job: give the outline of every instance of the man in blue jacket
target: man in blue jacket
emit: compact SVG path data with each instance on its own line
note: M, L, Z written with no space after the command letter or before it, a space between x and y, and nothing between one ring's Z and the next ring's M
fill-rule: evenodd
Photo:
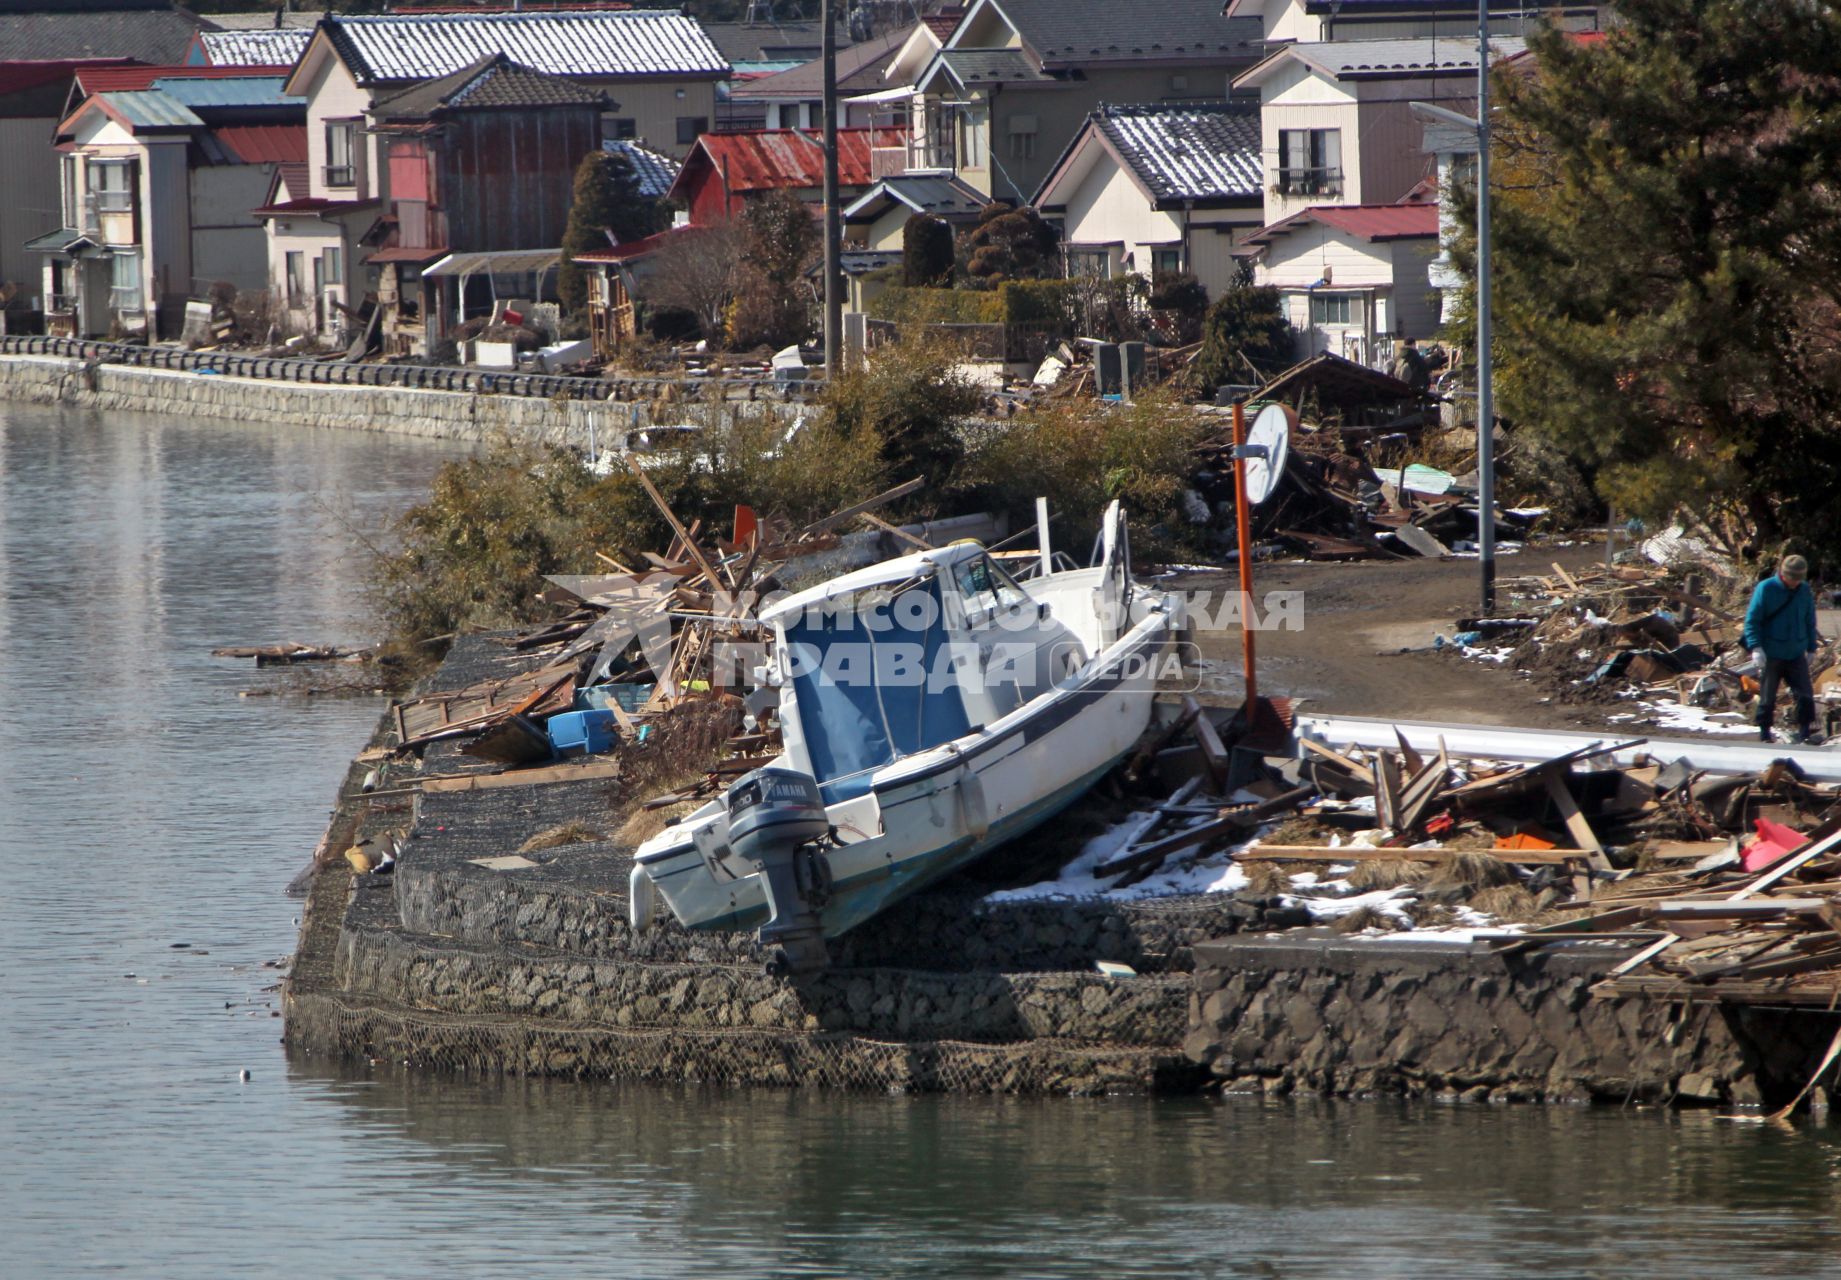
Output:
M1808 566L1802 555L1784 557L1777 574L1757 584L1744 619L1742 640L1760 666L1761 693L1757 715L1762 742L1772 742L1776 698L1780 682L1787 682L1793 694L1798 731L1794 742L1811 741L1814 717L1814 698L1808 658L1818 647L1814 594L1807 584Z

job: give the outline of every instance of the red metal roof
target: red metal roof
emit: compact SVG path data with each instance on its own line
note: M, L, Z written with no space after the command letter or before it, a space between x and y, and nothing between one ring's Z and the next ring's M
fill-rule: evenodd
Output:
M336 213L368 207L378 204L377 199L357 200L333 200L322 197L306 197L259 207L251 211L254 216L284 216L292 214L315 215L323 213Z
M182 66L104 65L77 68L76 74L83 93L89 95L107 92L136 91L150 89L156 80L182 77L205 78L246 78L268 76L285 77L292 68L287 67L186 65Z
M1370 241L1385 241L1399 239L1437 236L1439 232L1438 209L1434 203L1340 206L1313 206L1270 225L1248 237L1247 243L1267 243L1278 236L1301 228L1304 223L1314 221Z
M603 249L590 250L573 254L572 258L577 262L598 263L620 262L640 257L662 247L668 238L686 235L693 235L702 229L689 225L673 227L645 237Z
M673 187L675 192L697 168L712 169L725 176L728 189L733 193L823 186L823 145L820 131L780 129L702 134ZM899 147L905 142L905 128L854 128L838 130L839 181L842 186L864 186L872 182L870 156L872 144L878 147Z
M124 69L136 65L132 58L100 59L16 60L0 61L0 95L10 95L66 79L81 69L107 68Z
M306 131L303 125L239 125L219 127L213 131L218 140L246 164L267 163L304 164L307 160L307 146Z

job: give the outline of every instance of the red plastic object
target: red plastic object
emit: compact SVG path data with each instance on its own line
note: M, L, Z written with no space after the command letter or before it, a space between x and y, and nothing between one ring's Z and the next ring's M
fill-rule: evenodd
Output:
M1760 816L1755 822L1757 836L1741 853L1741 867L1748 872L1759 872L1765 870L1807 843L1807 839L1802 833Z

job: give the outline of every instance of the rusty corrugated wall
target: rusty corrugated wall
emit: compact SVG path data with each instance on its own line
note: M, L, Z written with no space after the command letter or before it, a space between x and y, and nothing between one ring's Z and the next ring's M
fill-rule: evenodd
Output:
M458 111L443 126L436 191L446 215L449 248L458 251L556 247L560 245L572 201L574 172L583 157L600 147L599 111L592 107L553 107L520 111Z

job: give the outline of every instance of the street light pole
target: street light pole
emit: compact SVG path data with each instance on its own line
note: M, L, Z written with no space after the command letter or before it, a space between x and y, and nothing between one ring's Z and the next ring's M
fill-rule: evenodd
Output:
M1478 0L1478 109L1475 123L1478 148L1477 185L1477 326L1479 505L1479 554L1481 578L1481 611L1486 618L1495 611L1495 496L1491 320L1489 61L1489 0Z
M822 73L824 241L823 247L824 309L823 332L825 368L828 381L834 382L841 372L840 353L842 320L841 255L841 226L839 204L839 175L837 121L836 35L832 0L821 0L821 51Z

